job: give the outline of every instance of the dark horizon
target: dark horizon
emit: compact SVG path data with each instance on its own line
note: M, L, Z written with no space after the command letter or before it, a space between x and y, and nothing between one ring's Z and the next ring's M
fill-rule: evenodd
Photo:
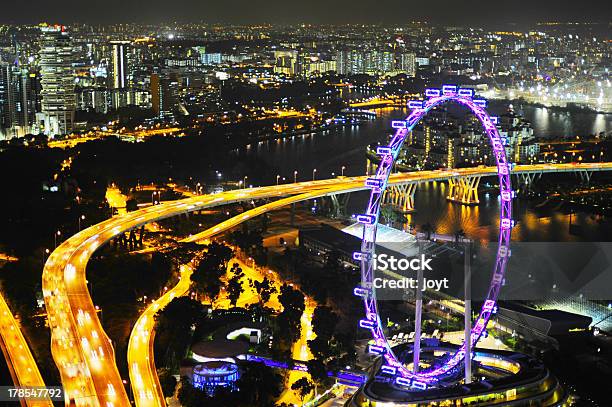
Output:
M401 0L384 0L374 3L362 0L338 0L333 2L317 0L289 4L285 1L269 0L257 6L252 1L236 0L229 7L228 3L205 4L195 0L150 0L146 2L130 0L108 0L83 7L83 3L71 0L49 2L45 0L32 0L5 4L4 12L0 19L0 23L15 24L32 24L46 22L103 24L124 23L149 23L190 22L250 24L262 23L275 24L399 24L412 21L425 21L436 24L457 25L476 25L485 27L511 23L520 28L526 28L540 22L586 22L609 23L612 9L608 0L590 0L587 5L581 3L579 13L576 2L567 0L559 1L546 0L540 1L517 0L509 6L483 6L481 2L471 0L460 2L445 0L437 2L414 2L410 5Z

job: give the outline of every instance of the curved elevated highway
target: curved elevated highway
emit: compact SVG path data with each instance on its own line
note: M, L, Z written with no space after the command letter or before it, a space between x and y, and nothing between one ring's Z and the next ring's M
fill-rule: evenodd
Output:
M43 271L43 292L52 334L52 352L69 400L77 405L112 407L129 405L129 401L115 362L114 351L110 341L102 327L87 289L86 264L95 250L119 234L147 223L197 210L249 200L269 198L280 198L303 194L298 200L365 190L365 177L341 177L334 179L228 191L219 194L198 196L153 206L110 219L86 229L63 242L50 256ZM455 178L489 176L496 175L496 167L452 169L393 174L389 180L389 185L397 185L447 180ZM513 174L560 172L587 172L612 170L612 163L596 163L592 164L546 164L515 166ZM154 403L159 390L155 388L156 379L147 381L143 375L140 395ZM250 218L245 212L242 219L234 219L235 225ZM150 365L139 371L155 374ZM221 228L214 227L212 234L220 232Z
M26 341L21 331L17 321L11 312L3 296L0 294L0 346L5 357L14 385L23 387L28 386L43 387L45 384ZM22 405L33 407L53 406L52 402L48 398L43 400L29 400L22 402Z

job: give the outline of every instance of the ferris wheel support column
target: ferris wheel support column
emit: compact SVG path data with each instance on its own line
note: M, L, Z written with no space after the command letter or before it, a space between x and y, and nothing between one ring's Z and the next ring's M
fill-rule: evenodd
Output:
M415 300L415 337L413 347L413 371L416 375L419 371L421 338L422 316L422 297L423 275L422 267L417 270L417 280ZM422 253L422 242L418 241L419 257Z
M465 351L465 366L464 370L465 374L465 384L471 383L472 379L471 364L472 360L471 333L472 326L471 321L471 312L472 314L471 305L471 250L470 252L471 241L465 242L464 257L464 319L465 341L466 346Z

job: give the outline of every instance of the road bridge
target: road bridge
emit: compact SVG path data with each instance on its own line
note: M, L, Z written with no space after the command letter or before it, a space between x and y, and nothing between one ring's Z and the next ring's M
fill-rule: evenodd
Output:
M115 362L114 351L110 340L102 328L88 290L85 272L88 260L97 249L118 235L151 222L199 210L240 202L261 199L278 199L301 195L295 200L303 200L365 190L366 176L358 177L340 177L332 179L227 191L219 194L197 196L152 206L109 219L82 231L65 241L50 255L43 272L43 292L52 334L52 353L69 400L77 405L88 405L109 407L129 405L127 394ZM400 186L434 181L491 176L496 175L496 167L439 170L392 174L388 181L388 186ZM612 170L612 163L594 163L590 164L544 164L517 166L513 168L512 174L563 172L591 172ZM149 400L160 392L150 385L144 391L145 399ZM243 213L242 222L251 218Z

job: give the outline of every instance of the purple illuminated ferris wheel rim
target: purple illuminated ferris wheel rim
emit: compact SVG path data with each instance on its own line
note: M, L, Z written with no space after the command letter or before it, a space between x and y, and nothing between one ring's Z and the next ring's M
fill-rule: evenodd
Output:
M425 388L436 383L445 376L452 374L465 357L466 342L440 366L434 366L416 373L409 370L401 363L395 355L383 332L378 310L373 282L374 273L372 260L375 253L376 232L382 198L393 166L406 137L418 122L433 108L448 101L454 101L469 108L478 118L487 134L496 163L500 189L500 215L497 256L488 293L471 332L471 349L473 349L483 333L495 307L505 272L510 252L509 248L513 223L511 216L513 194L510 175L511 167L507 160L504 142L500 136L494 121L485 110L486 101L473 98L473 91L465 89L452 89L448 92L445 85L442 90L428 90L429 99L425 101L412 101L407 105L414 110L404 121L394 122L393 127L397 129L388 146L378 147L377 152L380 157L380 164L375 175L367 179L366 184L371 190L370 200L365 214L358 215L358 220L364 224L361 252L355 254L354 258L361 261L362 285L355 289L355 294L363 297L366 317L360 321L360 326L370 330L375 342L369 346L369 352L383 356L384 362L381 371L395 377L395 382L400 385L417 388Z

